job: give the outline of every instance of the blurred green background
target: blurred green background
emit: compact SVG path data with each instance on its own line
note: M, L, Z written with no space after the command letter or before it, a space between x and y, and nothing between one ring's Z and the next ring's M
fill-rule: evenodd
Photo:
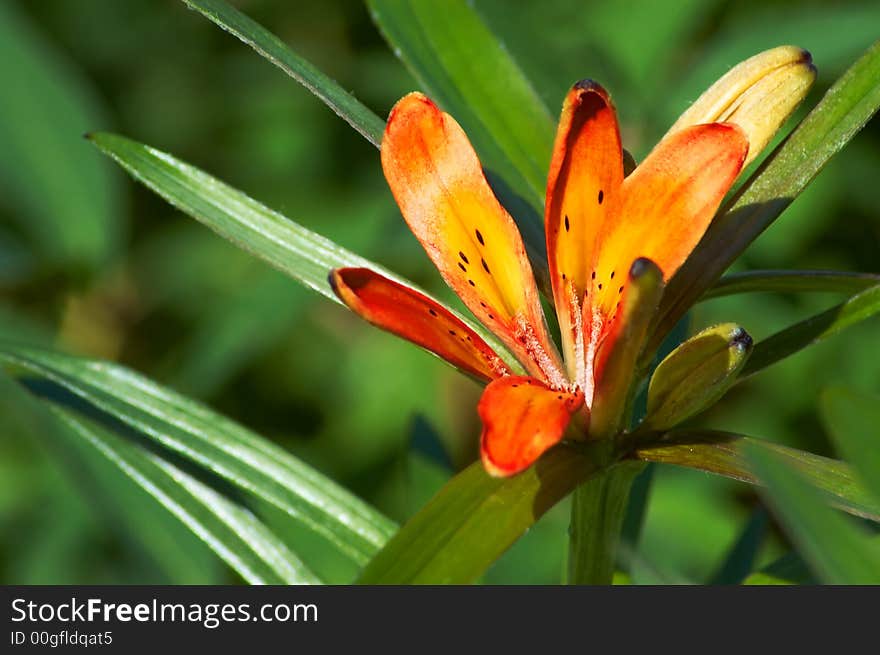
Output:
M475 458L479 426L474 406L481 390L438 360L375 329L230 245L131 181L81 137L93 129L119 132L190 161L306 226L448 298L441 282L399 215L381 174L378 151L301 87L233 38L173 0L1 0L0 10L0 336L118 361L208 404L288 448L400 521L412 514L452 473ZM503 2L477 0L473 3L555 112L572 82L591 76L611 91L621 116L625 144L642 157L682 109L731 65L763 49L790 42L812 51L820 76L806 107L878 36L879 3L677 0ZM116 480L90 479L76 463L18 435L9 403L0 405L0 583L218 583L238 580L198 540ZM818 268L880 272L880 127L875 119L738 263L737 268ZM737 431L834 456L815 409L819 390L834 382L872 393L880 390L879 322L872 319L775 367L735 391L696 424ZM636 582L699 582L711 580L748 522L760 526L761 504L750 488L697 473L665 468L655 471L642 538L628 549ZM417 84L384 43L360 2L241 0L233 3L273 31L381 115ZM737 321L759 339L836 301L832 296L759 294L716 300L698 306L691 318L693 330L719 321ZM563 566L567 509L565 502L547 515L486 576L487 583L558 583ZM761 541L760 561L769 561L787 548L772 524ZM352 573L317 551L317 571L341 581Z

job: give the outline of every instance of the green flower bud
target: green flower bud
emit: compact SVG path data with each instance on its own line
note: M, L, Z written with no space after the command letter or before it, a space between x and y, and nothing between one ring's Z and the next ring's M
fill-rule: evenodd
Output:
M733 323L726 323L704 330L681 344L658 365L649 383L647 415L643 427L655 430L665 430L674 426L714 404L734 382L751 352L753 343L751 338L743 328Z

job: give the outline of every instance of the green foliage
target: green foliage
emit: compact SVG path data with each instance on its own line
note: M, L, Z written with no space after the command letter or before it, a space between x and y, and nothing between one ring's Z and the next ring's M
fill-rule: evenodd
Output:
M262 438L215 414L203 406L161 387L121 367L18 346L0 348L0 360L62 387L145 438L200 466L245 492L256 496L283 511L293 520L318 534L358 564L364 564L394 531L394 525L380 514L329 480ZM137 453L108 432L94 425L77 421L62 412L62 417L75 432L91 442L144 488L156 475L137 474L137 467L152 467L149 461L130 463ZM188 492L206 497L217 497L212 491L181 473L179 477ZM175 480L174 467L161 468ZM250 520L243 514L238 520Z
M766 498L778 513L782 521L813 570L824 582L834 584L880 584L880 552L867 533L826 506L820 493L815 490L796 473L792 471L778 458L764 450L748 448L746 452L759 479L767 485Z

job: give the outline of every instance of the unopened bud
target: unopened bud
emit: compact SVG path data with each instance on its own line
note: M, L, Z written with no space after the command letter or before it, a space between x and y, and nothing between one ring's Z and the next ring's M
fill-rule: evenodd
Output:
M757 157L804 98L815 80L816 72L809 52L795 46L781 46L753 56L731 69L698 98L678 119L666 136L692 125L713 122L731 122L742 128L749 139L749 151L744 167Z
M644 427L655 430L668 429L714 404L733 384L751 352L753 343L751 338L745 330L736 324L727 323L704 330L681 344L658 365L649 384L647 411Z

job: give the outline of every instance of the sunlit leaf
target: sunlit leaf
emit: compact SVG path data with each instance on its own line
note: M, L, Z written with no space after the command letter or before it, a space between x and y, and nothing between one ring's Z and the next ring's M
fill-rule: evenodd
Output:
M725 275L712 287L703 294L701 301L709 299L744 293L767 292L791 293L804 292L821 292L854 294L880 284L880 274L827 271L809 271L791 270L765 271L761 270Z
M12 389L19 403L29 405L31 420L39 425L42 439L61 441L52 445L67 447L65 453L100 454L99 464L119 471L202 540L205 544L251 584L309 584L320 582L297 557L248 510L168 461L92 419L53 400L39 400L21 389ZM7 384L14 385L0 372L5 393Z
M241 40L308 89L375 146L380 144L385 122L333 80L324 74L295 52L267 29L222 0L182 0L186 5L202 14L219 26Z
M446 484L423 509L410 519L366 567L359 581L363 584L466 584L474 581L547 510L564 497L579 483L595 471L595 464L582 454L563 446L550 451L534 465L519 475L502 479L489 477L479 462L471 465Z
M777 454L750 444L744 449L751 468L766 487L763 494L778 516L812 570L825 582L835 584L880 584L880 548L868 537L868 533L859 529L851 520L838 514L825 504L826 498L806 481L801 472L796 472Z
M673 430L654 443L638 447L634 454L638 459L687 467L754 484L756 479L750 468L745 452L746 448L767 450L803 475L811 484L826 493L830 500L841 509L858 516L880 521L880 500L872 498L855 477L846 463L761 440L725 432Z
M274 505L307 528L322 536L354 561L363 563L373 555L394 532L394 524L356 497L270 442L195 402L158 385L128 369L106 362L87 360L31 348L7 345L0 349L0 361L22 368L30 374L52 381L175 453L202 466L244 490Z
M333 301L339 302L328 281L329 271L341 267L367 267L414 289L412 284L378 265L354 254L328 239L310 231L204 172L165 153L118 135L100 133L89 136L99 148L114 159L134 177L173 205L240 247ZM503 357L507 350L472 321L456 314L476 331ZM505 359L513 362L509 354Z

